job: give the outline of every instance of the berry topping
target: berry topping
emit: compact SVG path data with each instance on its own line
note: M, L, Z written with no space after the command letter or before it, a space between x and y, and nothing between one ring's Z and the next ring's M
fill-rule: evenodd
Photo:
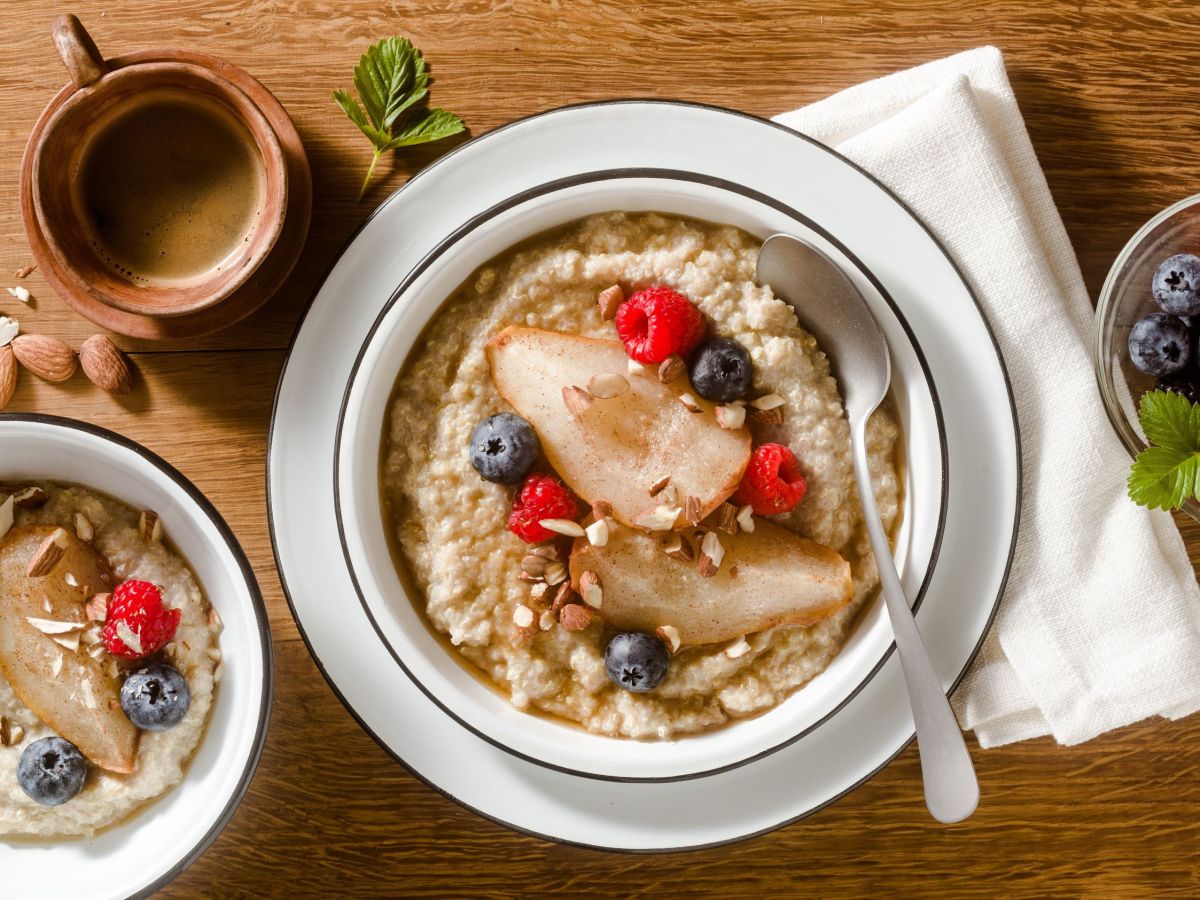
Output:
M471 462L477 472L486 480L503 484L516 484L530 471L540 452L540 444L534 429L527 420L513 413L503 412L484 419L474 430L471 439Z
M568 488L557 478L550 476L531 474L526 477L515 498L507 526L509 530L527 543L540 543L557 537L557 533L542 526L541 521L551 519L574 520L578 514L577 501Z
M1189 366L1174 373L1159 378L1156 384L1157 389L1181 395L1191 402L1196 403L1200 402L1200 369Z
M703 316L687 297L669 288L658 286L636 292L618 308L615 318L615 326L628 356L636 362L658 364L673 354L685 357L703 339L706 327Z
M669 664L669 653L661 640L654 636L639 632L619 633L610 640L605 652L605 664L607 673L614 684L625 690L638 693L647 692L657 687L667 675Z
M700 396L715 403L729 403L742 397L750 389L753 373L749 353L736 341L728 338L715 338L702 344L690 363L690 379L693 387Z
M184 717L190 705L190 692L188 684L183 675L172 666L160 663L141 668L128 676L121 687L120 700L122 708L132 723L140 729L147 731L164 731L177 725Z
M738 506L750 505L754 513L760 515L770 515L790 512L800 503L806 492L807 484L799 469L795 456L788 447L773 443L765 443L755 448L733 499Z
M1178 254L1168 258L1159 265L1152 279L1152 292L1155 300L1162 310L1177 316L1190 316L1200 314L1200 257L1189 254Z
M1190 357L1190 335L1185 324L1175 316L1159 312L1150 314L1135 323L1129 334L1129 349L1131 361L1141 372L1156 376L1166 375L1184 368Z
M83 787L87 774L84 758L75 745L60 737L52 736L33 741L23 752L18 762L17 775L20 787L31 799L43 806L58 806L75 797Z
M180 621L181 610L163 607L161 590L150 582L131 580L118 585L113 592L107 608L107 615L103 630L104 644L108 652L123 659L136 660L156 652L170 642Z

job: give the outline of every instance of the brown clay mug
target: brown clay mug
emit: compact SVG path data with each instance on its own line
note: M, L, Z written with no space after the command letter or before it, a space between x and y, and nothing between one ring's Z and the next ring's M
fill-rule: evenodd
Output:
M143 62L110 71L91 38L75 16L64 14L55 19L52 31L56 47L76 89L47 122L32 155L32 199L37 220L55 264L76 289L113 308L145 316L181 316L214 306L245 284L273 248L283 228L288 196L287 167L279 139L260 110L241 89L210 69L184 62ZM97 240L97 227L84 201L80 183L98 137L111 128L121 128L122 117L154 97L206 109L209 114L225 117L243 144L258 181L253 210L244 231L216 265L185 277L159 279L134 272L111 256ZM131 203L153 203L159 199L131 197Z

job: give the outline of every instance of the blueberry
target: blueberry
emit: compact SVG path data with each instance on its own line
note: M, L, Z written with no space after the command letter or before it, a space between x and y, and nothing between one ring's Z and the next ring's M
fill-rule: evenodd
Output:
M132 723L142 730L155 732L164 731L177 725L184 717L190 705L190 692L188 684L183 675L173 667L166 664L156 663L134 671L126 679L121 688L121 706Z
M43 738L33 742L25 749L19 760L17 770L18 782L25 793L33 800L42 806L58 806L75 797L83 787L87 773L84 758L76 746L60 737L53 736Z
M1191 316L1200 314L1200 257L1190 254L1177 254L1163 261L1156 270L1152 282L1152 292L1155 300L1164 311L1179 316Z
M667 674L669 662L669 654L663 643L657 637L644 633L620 633L611 639L605 653L605 666L610 679L620 688L639 693L650 691L659 685Z
M753 370L749 355L740 344L730 338L714 338L701 345L692 358L690 365L690 377L693 388L702 397L716 403L728 403L744 396L751 386Z
M1189 366L1176 372L1159 378L1156 384L1157 389L1181 395L1193 403L1200 402L1200 369Z
M1166 375L1184 368L1190 357L1190 335L1184 323L1174 316L1159 312L1150 314L1135 323L1129 334L1129 351L1132 362L1141 372L1156 376Z
M530 471L540 452L540 444L537 435L528 421L513 413L504 412L489 417L478 424L472 433L471 444L471 462L481 477L489 481L505 484L516 484Z

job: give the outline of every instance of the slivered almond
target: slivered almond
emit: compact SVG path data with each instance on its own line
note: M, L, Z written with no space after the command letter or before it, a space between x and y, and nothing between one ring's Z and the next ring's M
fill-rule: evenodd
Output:
M555 615L559 615L562 609L573 602L574 592L569 582L564 582L556 593L551 605L551 610Z
M744 407L738 404L729 404L716 407L714 413L718 425L728 430L736 430L744 426L746 418L746 411Z
M635 520L635 524L650 531L668 531L672 529L679 517L681 510L676 506L660 505L644 512Z
M609 537L609 527L606 518L599 518L585 529L585 534L589 543L593 546L599 547L603 547L607 545Z
M602 588L598 577L594 572L586 571L580 575L579 593L586 604L595 609L601 608L602 602Z
M47 635L58 635L80 631L85 627L85 623L75 623L31 617L26 617L26 621L41 633Z
M18 335L20 331L20 327L18 321L13 318L5 316L0 316L0 347L8 346Z
M82 542L90 542L94 536L94 529L92 523L84 514L77 512L74 517L75 528L77 536Z
M751 424L757 426L769 426L782 424L783 420L783 411L782 407L776 407L768 410L752 409L747 413L747 421Z
M721 505L717 511L717 520L716 527L721 530L731 535L736 535L738 531L738 509L733 504L726 502Z
M675 559L686 562L690 562L694 560L694 552L692 546L682 534L675 533L663 547L665 553L669 556Z
M524 605L518 605L514 610L512 618L514 624L519 628L525 629L530 627L534 622L534 613L530 608Z
M681 645L678 629L670 625L663 625L656 628L656 635L664 644L672 655L678 651Z
M679 401L689 412L696 413L701 413L703 408L692 394L685 392L678 396Z
M646 371L645 365L633 359L629 359L627 363L627 371L630 376L637 376L644 375Z
M577 418L583 415L594 401L593 397L585 390L577 386L570 386L562 388L562 395L564 404L571 415Z
M12 496L7 496L0 504L0 541L4 538L13 525L14 519L14 514L13 509L14 505Z
M61 528L56 528L54 532L47 536L35 552L27 570L27 577L44 577L52 572L64 555L69 540L67 532Z
M684 501L684 514L687 521L692 525L698 525L702 518L702 509L699 498L689 494Z
M623 289L618 285L613 285L600 292L597 298L597 305L600 313L601 319L607 321L615 318L617 309L624 301Z
M589 379L587 387L589 393L597 399L605 400L615 398L629 391L629 382L625 377L617 373L605 372L593 376Z
M79 583L73 573L67 572L64 577L64 580L67 585L71 587L80 587Z
M78 631L67 635L49 635L50 639L63 648L73 653L78 651L81 635Z
M671 480L671 474L666 474L649 486L648 491L649 496L655 497L665 489Z
M548 519L539 520L539 524L544 528L550 531L570 537L584 537L584 530L578 523L568 519L552 518Z
M736 520L742 531L749 533L754 532L753 509L751 505L743 505L738 510Z
M679 506L679 494L677 486L673 483L666 486L658 497L660 503L666 504L672 506Z
M150 510L143 510L140 515L139 520L139 530L145 540L149 543L162 541L163 536L163 528L161 520L157 514Z
M682 376L686 370L686 366L682 358L676 354L672 354L661 362L658 369L658 377L661 383L668 383Z
M744 636L737 639L734 643L725 648L724 652L727 657L736 659L743 655L751 649Z
M562 608L559 614L559 622L566 631L582 631L590 625L593 618L592 610L586 606L578 604L570 604Z
M781 395L774 393L769 393L749 402L751 406L756 409L763 410L771 410L783 406L785 402Z
M15 505L22 508L32 509L36 509L45 505L48 500L48 495L45 490L38 486L30 486L19 491L13 495L13 500Z

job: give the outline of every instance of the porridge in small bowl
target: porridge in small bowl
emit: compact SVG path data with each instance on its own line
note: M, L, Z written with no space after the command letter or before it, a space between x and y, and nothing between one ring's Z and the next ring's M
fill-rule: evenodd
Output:
M419 588L428 622L465 661L521 709L549 714L610 738L669 739L705 732L773 708L825 669L846 642L856 615L879 585L854 486L849 429L828 361L788 305L754 280L759 241L742 230L673 215L616 212L594 215L526 242L481 267L434 315L395 383L381 445L382 506L398 562ZM874 414L868 429L870 471L884 526L894 533L902 507L901 433L886 406Z
M59 838L94 835L177 785L203 737L221 675L220 621L187 561L166 540L162 523L153 511L136 509L98 491L78 485L46 481L0 484L0 800L0 837Z

